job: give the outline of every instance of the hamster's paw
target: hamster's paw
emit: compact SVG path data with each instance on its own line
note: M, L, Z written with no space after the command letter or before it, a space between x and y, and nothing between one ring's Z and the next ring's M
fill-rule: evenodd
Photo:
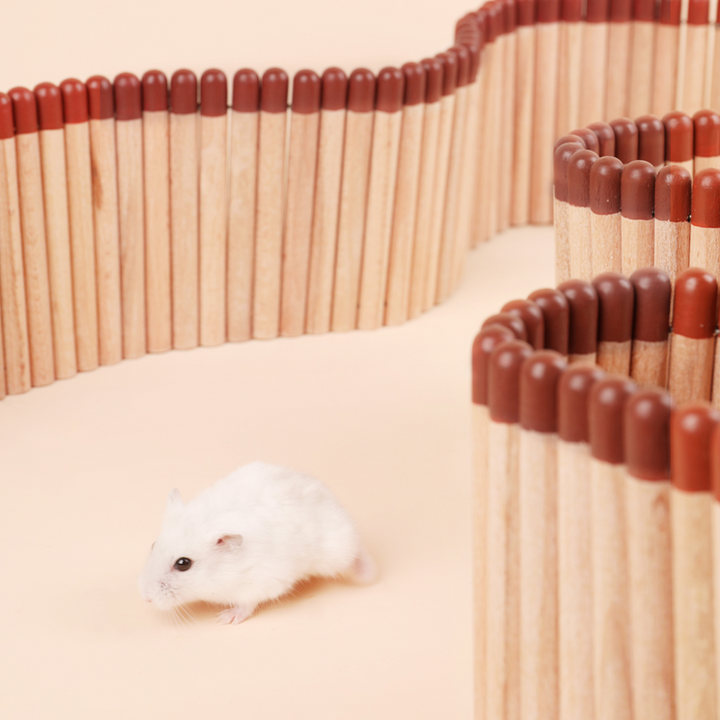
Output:
M358 556L353 562L352 571L355 581L361 584L371 584L377 579L377 569L373 560L363 547Z
M235 607L229 608L218 614L217 618L217 622L223 624L231 624L236 625L241 623L252 616L254 609L240 606L233 606Z

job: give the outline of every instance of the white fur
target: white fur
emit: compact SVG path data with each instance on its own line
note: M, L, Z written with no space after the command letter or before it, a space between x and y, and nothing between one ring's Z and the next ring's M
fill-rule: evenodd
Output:
M258 604L277 598L288 592L298 581L311 576L333 577L352 573L358 581L369 582L374 578L374 565L362 546L350 516L318 479L260 461L241 467L184 505L176 489L169 494L162 531L152 549L139 583L142 596L162 610L200 600L230 607L218 617L221 622L237 623L251 616ZM194 564L185 572L174 569L175 562L182 557L190 558Z

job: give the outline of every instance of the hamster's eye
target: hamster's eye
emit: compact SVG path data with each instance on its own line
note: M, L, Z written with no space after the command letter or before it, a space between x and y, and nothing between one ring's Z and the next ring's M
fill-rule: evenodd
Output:
M177 559L174 565L174 568L182 572L189 570L193 563L191 559L184 557Z

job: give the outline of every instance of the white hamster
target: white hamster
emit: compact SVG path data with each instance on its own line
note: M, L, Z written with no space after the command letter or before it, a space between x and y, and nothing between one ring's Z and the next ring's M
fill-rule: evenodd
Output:
M350 516L319 480L288 469L255 461L238 469L184 505L176 489L169 494L162 528L139 579L140 592L144 599L165 610L194 601L203 601L228 606L218 617L219 622L237 624L250 617L258 605L284 595L300 580L313 576L333 577L350 574L356 581L367 583L374 579L376 567L362 545Z

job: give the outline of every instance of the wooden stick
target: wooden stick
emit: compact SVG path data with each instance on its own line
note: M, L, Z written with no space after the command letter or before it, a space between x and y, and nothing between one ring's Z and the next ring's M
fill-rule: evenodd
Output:
M198 201L199 194L197 126L197 78L190 70L177 70L171 78L170 105L170 152L171 264L173 329L173 347L177 349L190 349L199 345L199 327L198 220L199 216Z
M628 376L630 372L633 323L634 297L634 287L627 278L614 271L595 276L592 283L597 293L599 303L597 345L597 364L609 373Z
M499 220L499 231L502 232L511 225L514 188L513 176L512 171L515 151L514 144L514 130L516 98L517 64L518 47L516 27L516 1L504 1L505 32L503 36L504 52L504 59L502 63L502 108L500 146L500 168L505 169L500 173ZM547 202L551 203L552 195Z
M720 645L720 626L715 619L720 616L720 574L717 569L720 564L720 433L716 426L711 435L710 442L710 461L711 483L714 499L712 503L712 542L713 582L713 605L714 643L717 656L717 649ZM716 672L715 681L716 702L717 704L717 690L720 685L720 665L716 656L715 663Z
M147 321L147 348L149 352L163 352L172 348L172 339L170 212L170 159L168 97L167 79L159 70L145 72L142 79L143 170L144 174L146 305Z
M678 108L691 116L703 107L704 97L706 61L708 38L708 17L709 3L704 0L689 0L687 21L683 28L686 34L684 65L683 85L679 88L679 97Z
M559 137L568 132L579 125L581 64L583 32L582 13L582 2L562 2L559 47L557 118L555 134Z
M677 84L679 53L680 13L681 3L676 0L662 0L660 6L660 18L656 28L656 38L653 64L654 68L652 98L652 113L661 117L670 109L677 109Z
M595 288L588 282L578 279L571 279L558 286L558 290L565 296L569 306L568 345L569 362L594 365L596 360L597 345L598 305L598 297Z
M314 200L320 117L320 104L321 82L317 74L309 70L302 70L294 76L288 166L286 211L283 248L282 285L282 299L280 315L280 334L284 336L297 336L305 331Z
M636 270L653 264L654 252L654 227L653 212L655 196L655 169L648 161L637 160L628 164L623 172L621 184L622 228L622 273L629 276Z
M7 393L12 394L25 392L31 388L30 354L27 321L27 313L17 177L17 168L13 113L11 99L5 94L0 92L0 307L4 345L4 363Z
M628 115L628 102L631 60L632 0L611 0L610 7L607 54L608 62L606 86L606 103L605 114L610 119Z
M634 4L634 11L632 25L632 36L628 115L633 118L650 113L652 106L653 78L653 63L655 52L655 37L656 33L655 14L655 0L637 0Z
M720 168L720 114L712 110L700 110L693 115L694 133L694 175L705 169L712 168Z
M606 119L605 104L605 96L607 69L608 36L609 32L608 21L608 4L600 0L588 0L583 33L581 67L579 124L584 127L591 122Z
M717 196L720 191L720 169L709 168L702 171L693 179L690 251L689 266L706 270L717 278L720 274L720 209L717 202Z
M117 172L113 87L104 76L92 76L87 82L89 105L89 123L91 166L93 170L93 220L95 244L98 320L99 361L102 366L119 362L123 358L122 337L122 307L121 296Z
M489 99L492 88L491 75L495 46L493 27L494 7L493 3L486 3L476 13L478 25L482 39L482 50L479 74L480 93L483 100L481 108L478 132L481 139L478 144L477 153L478 182L476 188L475 210L473 220L472 248L489 238L489 214L480 209L490 207L489 201L491 185L491 179L488 174L494 149L490 143L483 142L482 138L488 137L494 122L494 108L490 107Z
M593 164L599 159L597 154L589 150L579 150L572 155L567 165L568 185L568 233L570 257L570 277L589 281L593 277L592 256L591 214L590 203L590 175Z
M487 72L486 101L488 108L484 130L485 136L494 140L488 147L484 166L489 176L486 182L486 218L484 236L488 239L497 233L499 228L499 209L500 195L499 180L501 153L500 139L502 131L502 104L503 86L502 88L504 53L504 2L488 4L488 33L487 37L489 45Z
M718 37L720 34L720 28L717 23L711 31L714 35L712 69L712 73L710 79L710 96L709 106L713 108L720 108L720 40Z
M621 183L623 165L620 159L606 155L593 164L590 170L590 200L591 222L590 232L591 240L591 263L592 273L619 272L622 267Z
M646 161L653 165L657 173L665 166L665 127L662 121L658 118L652 115L644 115L635 119L635 125L637 129L638 137L637 159Z
M77 373L72 280L72 265L70 247L66 166L61 94L57 87L49 83L43 83L35 88L38 111L45 219L51 303L55 374L58 379L72 377Z
M17 170L27 306L32 382L33 386L47 385L55 380L50 296L40 156L40 150L37 127L35 96L26 88L16 88L9 93L12 100L16 128ZM28 127L28 120L35 123L34 131Z
M351 74L348 85L348 108L344 149L337 250L333 298L332 331L347 331L357 328L357 313L367 194L373 131L373 113L376 84L375 77L369 70L358 69Z
M665 126L666 145L665 149L666 157L666 163L679 165L685 168L692 176L694 169L694 125L690 116L681 111L673 111L663 116L663 122Z
M347 107L347 78L344 72L338 68L329 68L322 75L322 105L320 113L320 133L309 271L306 333L323 333L331 330L333 285L337 244L343 153Z
M228 277L227 298L228 340L235 343L252 338L252 296L253 276L259 124L259 78L253 70L241 69L234 75L231 138L229 219L228 224Z
M560 144L560 139L555 149L553 158L554 168L554 199L555 255L556 260L555 275L556 285L571 278L570 229L568 198L569 191L568 178L568 164L572 156L576 151L585 149L581 142L569 142Z

